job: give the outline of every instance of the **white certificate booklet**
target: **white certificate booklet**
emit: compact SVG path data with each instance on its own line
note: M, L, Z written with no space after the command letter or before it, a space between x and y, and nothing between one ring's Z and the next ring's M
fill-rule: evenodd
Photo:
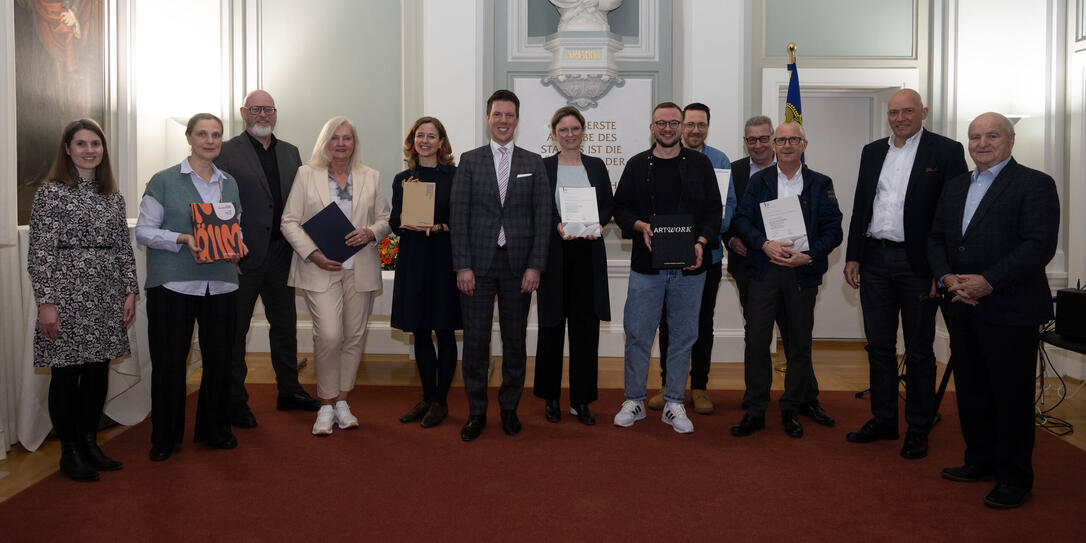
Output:
M582 237L600 235L599 215L596 199L596 189L592 187L559 187L560 214L563 222L563 230L567 236Z
M727 201L728 191L731 180L731 169L715 169L717 183L719 188L722 205L726 205ZM743 196L737 194L737 198Z
M794 243L790 248L796 251L805 251L809 249L807 234L798 196L791 196L761 203L760 208L767 239L780 242L790 241Z

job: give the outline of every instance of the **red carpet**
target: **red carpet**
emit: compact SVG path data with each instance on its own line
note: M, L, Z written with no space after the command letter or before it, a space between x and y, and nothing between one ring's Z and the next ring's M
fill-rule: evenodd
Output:
M782 433L775 407L768 413L769 428L747 438L733 438L727 429L740 418L740 391L712 391L718 410L713 416L691 415L697 431L691 435L677 435L653 413L630 429L615 428L609 421L621 403L621 390L604 390L594 407L600 424L585 428L566 415L559 425L543 421L542 402L526 393L519 412L525 429L512 439L501 432L494 389L488 427L476 442L462 444L458 434L467 410L462 388L453 388L450 419L428 431L396 421L419 398L418 390L400 387L361 387L352 394L362 428L319 439L309 435L314 413L275 412L273 385L250 386L259 428L235 431L241 444L233 451L214 451L188 442L166 463L148 461L150 423L140 424L105 444L105 452L127 463L123 471L102 474L102 482L78 485L55 474L0 505L0 538L4 541L251 541L602 541L699 540L789 541L898 540L973 541L1086 540L1086 453L1040 430L1034 461L1036 480L1033 497L1021 510L992 511L981 504L992 483L960 484L940 479L940 468L961 463L962 446L952 394L943 405L944 420L933 431L929 458L909 462L897 456L900 441L861 445L846 443L844 434L859 427L868 417L868 403L845 392L822 392L823 406L839 420L835 428L822 428L803 418L806 435L797 441ZM189 440L195 396L190 396Z

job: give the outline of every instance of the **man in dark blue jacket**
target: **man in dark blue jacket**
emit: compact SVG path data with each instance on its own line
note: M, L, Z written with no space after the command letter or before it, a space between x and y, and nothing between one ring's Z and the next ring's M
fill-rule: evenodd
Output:
M801 161L807 142L802 126L795 122L786 122L776 129L774 141L778 164L761 171L751 178L734 222L734 229L748 248L746 264L750 279L745 307L745 351L744 358L746 390L743 401L749 410L731 430L733 435L745 436L765 427L765 412L769 402L773 371L769 354L773 322L779 308L783 308L787 365L784 394L780 398L783 428L790 437L802 437L803 430L797 416L801 410L810 411L815 408L819 415L829 418L817 403L817 392L809 385L813 380L811 350L814 309L818 288L828 267L828 256L842 241L842 217L830 178L806 167ZM797 196L807 233L807 248L793 248L793 242L767 239L761 211L762 203Z

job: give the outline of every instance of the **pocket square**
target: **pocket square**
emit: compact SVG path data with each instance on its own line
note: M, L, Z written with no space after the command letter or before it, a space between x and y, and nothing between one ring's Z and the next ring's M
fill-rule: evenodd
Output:
M939 171L939 168L927 167L925 169L925 173L934 173Z
M534 175L531 173L520 173L522 174L517 174L516 178L528 177Z

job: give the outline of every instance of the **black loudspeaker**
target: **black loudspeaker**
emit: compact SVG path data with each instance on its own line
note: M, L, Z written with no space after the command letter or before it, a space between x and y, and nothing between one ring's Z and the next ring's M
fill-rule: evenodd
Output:
M1070 288L1057 290L1056 303L1056 316L1055 333L1061 336L1082 339L1086 339L1086 290Z

